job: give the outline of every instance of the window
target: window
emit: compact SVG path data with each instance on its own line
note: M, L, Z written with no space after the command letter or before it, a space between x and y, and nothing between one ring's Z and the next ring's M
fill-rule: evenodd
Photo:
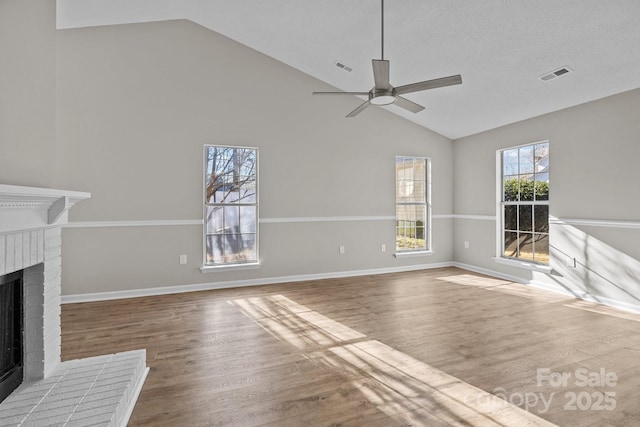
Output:
M205 146L204 195L204 246L205 250L204 265L211 266L258 263L258 232L257 157L257 149L253 148L214 146Z
M549 265L549 142L543 142L539 143L502 150L500 155L501 163L501 215L502 257Z
M397 156L395 163L396 187L396 249L397 253L426 251L430 250L430 208L430 162L429 158L417 157Z

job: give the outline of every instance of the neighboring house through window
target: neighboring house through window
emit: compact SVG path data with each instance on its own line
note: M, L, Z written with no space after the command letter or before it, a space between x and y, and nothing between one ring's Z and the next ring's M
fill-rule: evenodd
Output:
M396 190L396 253L423 252L431 250L430 221L430 159L422 157L397 156L395 160Z
M205 149L204 194L204 266L219 266L252 263L258 263L258 204L257 181L257 148L219 146L207 145Z
M500 151L499 157L501 164L501 213L500 232L502 243L501 257L534 262L549 265L549 142L541 142L533 144L511 148Z

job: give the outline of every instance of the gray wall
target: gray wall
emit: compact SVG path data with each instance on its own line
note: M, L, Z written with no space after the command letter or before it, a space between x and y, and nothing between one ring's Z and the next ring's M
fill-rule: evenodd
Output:
M458 262L507 274L606 302L612 299L635 305L640 304L640 202L638 166L640 155L640 119L640 90L634 90L454 141L454 213L463 217L455 219L454 234L454 258ZM496 212L496 150L549 139L550 145L550 214L561 221L551 226L551 250L553 274L547 275L496 264L491 258L495 256L496 238L496 221L466 216L494 216ZM576 258L576 268L567 267L567 258ZM464 241L470 241L469 249L464 249Z
M85 227L64 229L63 293L67 295L211 283L226 284L310 275L332 275L418 267L454 262L608 302L638 303L640 268L640 222L637 178L640 90L628 92L452 142L381 109L370 109L354 120L342 118L361 101L351 97L313 98L311 91L330 89L321 82L195 24L179 21L55 31L55 2L39 0L1 0L0 5L0 183L90 191L94 197L74 207L70 220ZM271 221L260 224L261 268L200 274L202 256L201 187L204 144L249 145L260 149L260 217ZM552 225L552 273L547 275L495 263L495 154L498 149L549 139L551 146L551 215L565 221ZM430 156L433 167L433 256L397 260L392 255L394 244L394 155ZM344 217L350 221L299 221L317 217ZM134 221L168 221L166 225L141 226ZM178 254L188 254L189 264L179 265ZM567 267L566 258L576 258L576 268ZM347 247L344 256L338 253L339 244ZM379 252L383 242L389 251Z
M173 21L59 31L57 35L57 131L59 164L57 186L91 192L92 198L74 207L70 215L73 222L175 220L201 220L203 144L247 145L259 147L260 218L280 221L260 224L260 255L263 263L259 269L201 274L203 227L196 225L73 228L64 230L64 295L156 287L396 268L452 261L452 220L445 218L434 221L434 256L398 260L393 257L394 235L394 155L430 156L433 167L433 214L452 214L452 141L375 107L352 120L343 117L362 101L353 97L311 97L311 91L331 89L317 80L189 21ZM354 221L294 222L314 217L346 217ZM179 254L188 254L189 264L178 265ZM338 246L346 245L346 254L339 255ZM379 249L383 242L388 249L384 254ZM359 222L358 217L376 217Z
M52 18L55 14L55 1L31 0L1 0L0 5L0 183L18 185L50 187L54 178L56 148L55 141L55 53L56 41L55 22Z

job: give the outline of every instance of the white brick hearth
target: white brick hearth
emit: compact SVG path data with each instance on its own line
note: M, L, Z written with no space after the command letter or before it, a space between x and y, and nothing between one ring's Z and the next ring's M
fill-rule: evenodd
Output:
M119 426L126 425L147 373L145 351L141 350L92 358L61 362L61 328L60 321L61 289L61 260L62 252L61 225L67 222L67 211L74 204L91 196L87 193L4 185L0 185L0 276L23 269L24 295L24 383L0 404L0 426L81 425Z
M135 401L145 378L145 350L135 350L116 354L62 362L49 376L15 392L0 404L0 426L114 426L125 425L130 415L131 401Z

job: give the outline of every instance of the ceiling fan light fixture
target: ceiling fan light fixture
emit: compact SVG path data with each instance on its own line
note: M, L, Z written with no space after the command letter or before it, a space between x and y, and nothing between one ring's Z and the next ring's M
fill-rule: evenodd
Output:
M369 101L371 104L380 106L389 105L395 103L396 99L396 97L392 95L378 95L380 96L372 97Z
M362 103L355 109L345 116L348 118L355 117L371 105L382 106L393 104L403 109L413 113L418 113L424 109L424 107L401 96L405 94L438 88L448 86L462 84L462 79L460 75L456 75L413 83L395 87L390 84L389 77L390 61L384 59L384 0L381 0L381 59L372 59L372 63L375 86L368 92L313 92L314 95L356 95L363 96L368 94L368 100ZM344 69L348 69L344 64L336 62L336 66Z

